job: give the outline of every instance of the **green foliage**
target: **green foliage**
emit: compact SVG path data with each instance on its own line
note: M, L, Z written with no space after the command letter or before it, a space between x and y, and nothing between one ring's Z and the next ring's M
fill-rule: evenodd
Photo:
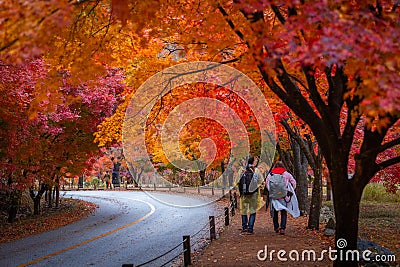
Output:
M96 177L92 178L91 183L91 185L95 188L97 188L105 185L102 184L102 182L99 178Z
M362 201L366 201L387 202L395 202L400 203L400 196L399 189L395 194L387 192L385 188L382 184L376 183L369 183L365 188L362 197Z

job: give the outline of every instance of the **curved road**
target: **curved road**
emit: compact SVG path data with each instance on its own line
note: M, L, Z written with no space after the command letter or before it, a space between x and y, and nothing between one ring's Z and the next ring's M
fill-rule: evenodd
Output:
M99 207L94 215L78 222L55 230L0 245L0 266L120 266L125 263L139 265L160 255L182 242L182 235L191 235L195 233L208 223L208 215L214 215L212 205L203 205L207 202L200 199L179 195L174 195L159 193L153 194L158 200L143 192L115 191L79 191L66 193L65 197L78 198L97 203ZM159 266L167 261L182 251L182 245L171 254L145 266ZM176 203L178 206L163 203Z

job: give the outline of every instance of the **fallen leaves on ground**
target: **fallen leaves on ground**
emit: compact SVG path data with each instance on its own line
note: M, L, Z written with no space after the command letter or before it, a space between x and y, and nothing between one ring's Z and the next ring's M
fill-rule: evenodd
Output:
M98 206L95 204L81 200L71 199L62 199L59 208L45 209L42 211L41 215L31 216L19 220L11 224L3 221L0 225L0 243L3 243L13 241L32 235L38 234L64 226L80 220L93 213Z
M269 215L269 211L265 212L265 207L257 212L255 227L255 235L249 236L240 233L241 225L240 213L234 216L230 226L225 228L219 239L215 240L203 251L196 254L193 261L195 266L290 266L332 266L333 262L325 255L324 259L320 261L299 261L281 262L277 260L277 252L282 249L287 252L294 250L301 252L305 250L313 250L317 252L317 258L322 250L335 247L334 236L328 237L324 235L324 231L325 225L321 223L319 231L306 229L308 217L304 216L294 219L289 214L286 235L282 235L276 234L273 230L272 220ZM398 205L388 205L378 204L372 207L362 207L359 228L360 235L387 248L399 257L399 253L398 234L400 229L399 218L400 214ZM272 261L268 258L264 261L260 261L257 257L257 253L261 250L265 249L266 245L268 248L268 256L275 250Z

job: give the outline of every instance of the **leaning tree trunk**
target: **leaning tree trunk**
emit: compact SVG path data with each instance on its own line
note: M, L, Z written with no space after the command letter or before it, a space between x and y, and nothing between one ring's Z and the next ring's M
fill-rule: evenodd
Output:
M294 174L293 157L290 152L283 150L278 142L276 145L276 149L280 157L280 159L284 164L286 168L290 173Z

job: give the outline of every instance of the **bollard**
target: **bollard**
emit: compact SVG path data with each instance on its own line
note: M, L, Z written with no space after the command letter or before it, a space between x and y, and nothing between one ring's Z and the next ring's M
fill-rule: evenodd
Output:
M214 187L212 187L212 194L214 197Z
M190 236L186 235L188 236L183 236L183 240L184 258L184 265L185 267L191 265L191 253L190 240Z
M233 202L232 201L231 210L231 216L235 216L235 206Z
M225 226L229 226L229 208L227 207L224 208L225 212Z
M184 187L183 190L184 193L186 193L186 187Z
M222 191L222 197L225 197L225 188L223 186Z
M237 203L237 194L238 193L234 192L234 208L238 208Z
M229 197L231 204L233 199L232 195L232 191L230 190L229 190Z
M200 186L198 186L198 194L200 194Z
M154 182L154 191L156 191L156 184Z
M210 226L210 240L216 239L216 235L215 222L215 217L213 216L209 216Z

